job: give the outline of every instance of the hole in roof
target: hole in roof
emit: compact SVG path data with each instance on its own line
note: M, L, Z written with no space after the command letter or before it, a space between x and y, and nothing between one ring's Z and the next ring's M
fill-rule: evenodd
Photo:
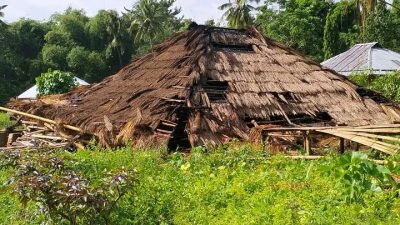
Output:
M254 50L251 44L239 45L225 44L221 43L217 43L213 42L212 44L214 48L214 49L219 50L229 51L238 52L254 52Z
M207 95L211 103L212 102L221 102L221 101L225 102L226 100L226 93L228 89L228 82L226 81L211 80L207 80L205 84L204 83L203 88Z

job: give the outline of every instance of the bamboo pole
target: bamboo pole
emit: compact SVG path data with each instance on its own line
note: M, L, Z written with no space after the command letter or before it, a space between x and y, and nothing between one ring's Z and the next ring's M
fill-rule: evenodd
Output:
M2 107L0 107L0 110L7 112L16 114L30 118L34 119L48 123L56 125L58 124L53 120L52 120L38 116L27 113L22 112L15 110ZM63 127L70 130L75 131L82 133L83 133L82 129L69 125L64 125L63 123Z
M387 133L396 134L400 134L400 129L398 128L380 128L376 129L368 128L331 128L331 130L346 131L360 132L373 133Z
M400 138L398 138L387 136L372 134L357 132L348 132L350 134L351 133L351 134L355 134L359 136L373 138L385 140L390 141L396 142L400 143ZM344 132L342 133L346 133L348 131Z
M392 148L382 145L383 142L381 142L371 139L354 135L350 135L346 133L341 133L337 131L321 130L318 131L318 132L330 134L335 136L344 138L350 140L354 141L367 146L378 150L391 155L395 154L397 152L397 148Z
M371 139L364 137L360 136L359 133L345 132L341 132L339 133L350 135L348 136L353 136L354 138L358 137L360 138L364 138L384 146L386 146L390 148L396 149L400 148L400 146L397 146L389 143L383 142L380 140ZM348 139L351 140L353 139Z

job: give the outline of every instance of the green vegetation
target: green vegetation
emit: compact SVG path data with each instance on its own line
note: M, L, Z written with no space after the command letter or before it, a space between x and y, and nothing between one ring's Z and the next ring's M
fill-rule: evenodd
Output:
M386 97L396 102L400 102L400 72L394 72L383 75L385 76L380 76L370 75L366 72L367 73L352 74L354 75L349 76L350 80L351 80L359 85L363 86L380 93Z
M73 74L67 72L63 72L58 70L52 71L50 70L46 73L42 73L41 76L37 77L36 80L36 84L40 95L48 95L65 93L71 90L78 85L78 84Z
M391 177L400 173L399 167L393 162L388 167L380 166L366 159L365 155L358 153L316 161L291 160L278 155L266 160L264 152L250 146L233 143L228 146L223 146L209 153L202 148L195 148L189 157L179 153L169 155L160 150L144 150L128 148L106 151L94 146L76 153L48 150L37 152L1 152L1 160L0 181L3 185L0 197L0 224L39 224L48 222L56 224L69 224L69 220L81 224L95 223L100 224L292 224L398 224L400 220L398 212L400 208L397 185ZM108 175L120 174L125 171L122 179L113 179L124 183L112 183ZM97 211L97 201L103 201L110 210ZM397 161L396 156L388 161ZM95 201L92 196L100 196ZM118 200L118 193L123 193ZM61 216L61 212L68 216Z
M10 117L7 114L3 113L0 112L0 130L3 129L4 129L13 124L13 123L14 122L10 121Z

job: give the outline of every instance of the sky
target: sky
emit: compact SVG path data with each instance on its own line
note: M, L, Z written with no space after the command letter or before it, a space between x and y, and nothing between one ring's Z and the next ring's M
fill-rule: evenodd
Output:
M43 21L48 20L53 13L58 12L62 12L70 6L79 9L84 9L89 17L96 14L99 9L112 9L120 12L124 10L124 7L129 8L138 0L0 0L0 5L9 5L5 10L4 8L5 17L2 19L7 22L13 22L23 17ZM213 19L217 22L221 22L222 13L217 7L229 0L176 0L176 6L181 7L182 13L186 18L190 18L201 24L202 23L209 19Z

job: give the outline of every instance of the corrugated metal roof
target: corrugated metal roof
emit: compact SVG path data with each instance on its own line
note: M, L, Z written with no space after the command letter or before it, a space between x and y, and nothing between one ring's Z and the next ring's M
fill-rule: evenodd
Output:
M30 88L17 97L19 99L36 99L36 98L38 94L37 86L35 84L34 86ZM75 77L75 78L79 85L89 85L89 83L79 78Z
M380 44L376 42L371 43L357 44L347 51L325 61L320 64L326 67L336 71L341 74L345 75L349 75L355 72L370 71L374 74L384 74L393 71L400 70L400 54L396 52L386 49L382 48Z

